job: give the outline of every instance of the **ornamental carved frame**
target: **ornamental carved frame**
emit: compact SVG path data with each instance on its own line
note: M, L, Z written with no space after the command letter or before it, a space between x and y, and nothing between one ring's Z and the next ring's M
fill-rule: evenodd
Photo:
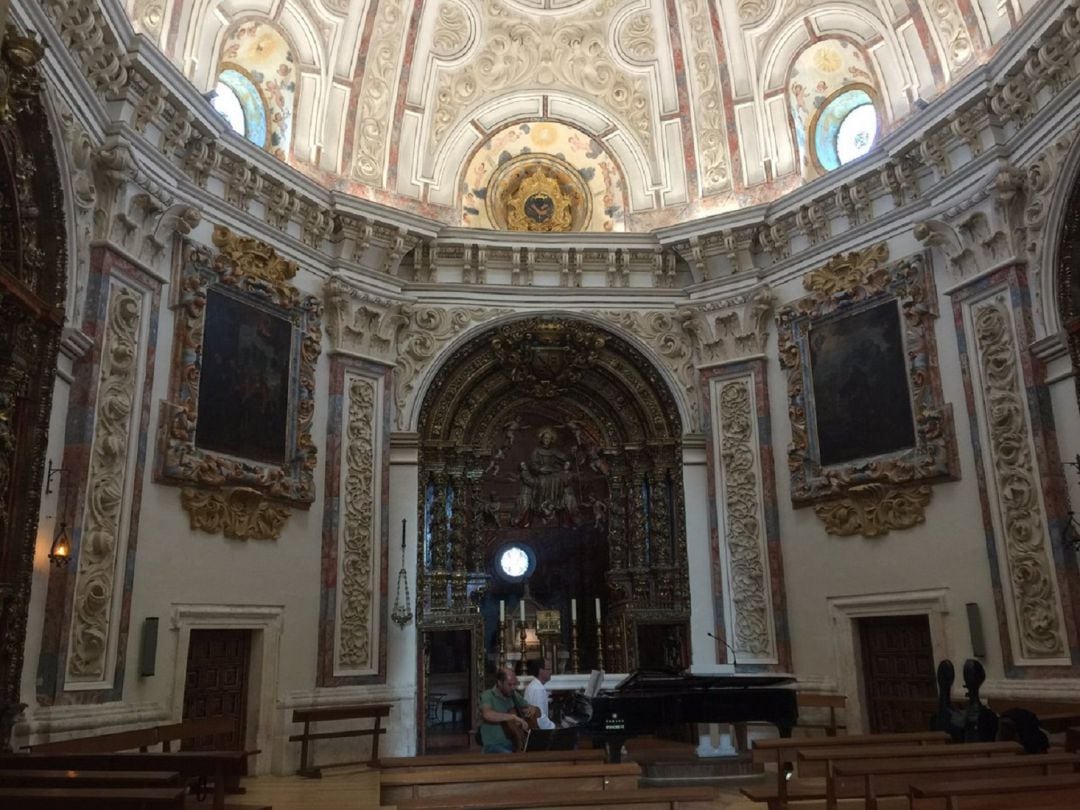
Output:
M316 363L321 351L322 304L315 296L304 296L290 282L299 267L279 256L272 247L215 225L212 241L218 252L191 242L185 242L177 287L175 340L169 401L163 403L155 481L183 486L182 501L194 528L239 539L277 539L287 516L282 504L306 510L315 499L314 476L317 451L312 439ZM283 463L238 458L196 446L196 434L208 292L215 288L242 303L285 317L292 325L288 391L286 455Z
M831 535L876 537L923 522L933 482L959 478L959 465L951 406L944 401L933 326L939 313L932 274L926 254L917 254L889 264L887 244L882 243L858 252L833 257L827 264L805 276L804 287L811 294L780 309L777 315L780 363L787 376L792 440L787 452L793 506L812 506ZM822 465L816 434L814 391L808 334L813 325L863 311L891 300L897 301L914 428L914 447L831 465Z

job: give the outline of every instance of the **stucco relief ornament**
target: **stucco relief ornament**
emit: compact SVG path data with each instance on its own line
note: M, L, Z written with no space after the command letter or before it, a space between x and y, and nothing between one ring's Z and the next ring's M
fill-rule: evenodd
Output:
M513 382L522 386L533 396L540 398L550 398L563 393L582 378L584 371L597 362L607 339L599 331L578 325L568 328L567 324L530 319L513 323L499 328L491 343L492 352Z
M191 528L214 534L222 534L229 539L278 539L290 512L289 508L269 502L256 490L243 487L237 487L218 491L184 488L181 493L182 506L189 515Z

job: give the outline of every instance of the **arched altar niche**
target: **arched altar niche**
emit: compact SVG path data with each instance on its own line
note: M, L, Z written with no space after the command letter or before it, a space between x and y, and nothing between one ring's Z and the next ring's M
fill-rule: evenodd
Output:
M571 599L576 599L580 645L578 670L587 672L599 664L595 599L601 599L604 670L688 665L689 598L681 456L681 424L675 400L653 365L630 342L590 322L566 317L531 317L506 322L474 336L454 352L436 375L424 399L420 417L420 526L424 528L418 559L421 632L471 626L478 635L472 691L497 666L499 607L503 601L508 625L517 619L526 582L497 573L496 553L513 543L526 547L536 561L529 578L528 628L538 607L560 612L559 649L570 651Z
M1080 176L1074 179L1066 205L1059 247L1057 272L1058 286L1058 302L1062 325L1066 334L1074 370L1080 370ZM1077 400L1080 405L1080 376L1076 376Z

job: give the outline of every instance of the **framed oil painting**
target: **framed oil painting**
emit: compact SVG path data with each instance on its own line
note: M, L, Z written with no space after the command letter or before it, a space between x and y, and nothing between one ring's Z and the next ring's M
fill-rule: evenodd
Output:
M811 294L778 311L778 337L781 365L787 375L792 437L788 457L794 505L813 505L831 533L873 536L919 523L930 496L929 483L957 477L958 466L951 409L943 400L933 327L937 312L932 275L922 254L890 264L884 243L860 253L838 256L806 277L804 285Z
M206 490L243 491L244 498L230 498L227 507L248 510L248 523L257 522L261 507L250 506L258 497L305 508L313 501L316 452L311 437L315 366L321 346L321 306L315 297L301 295L290 281L298 269L265 245L217 227L213 239L217 252L188 242L185 246L178 284L176 340L169 401L164 403L157 480L196 487L199 493L184 492L185 509L197 502L203 512L213 511Z

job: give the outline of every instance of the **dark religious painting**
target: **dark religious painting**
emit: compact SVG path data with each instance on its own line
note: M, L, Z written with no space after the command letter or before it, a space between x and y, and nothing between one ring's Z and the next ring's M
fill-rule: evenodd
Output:
M289 388L293 335L290 321L212 287L207 292L202 365L198 397L198 420L195 445L199 448L257 461L280 463L286 461L288 445Z
M808 334L814 399L814 416L821 466L828 466L913 448L916 444L906 361L897 302L894 298L864 310L814 324Z

